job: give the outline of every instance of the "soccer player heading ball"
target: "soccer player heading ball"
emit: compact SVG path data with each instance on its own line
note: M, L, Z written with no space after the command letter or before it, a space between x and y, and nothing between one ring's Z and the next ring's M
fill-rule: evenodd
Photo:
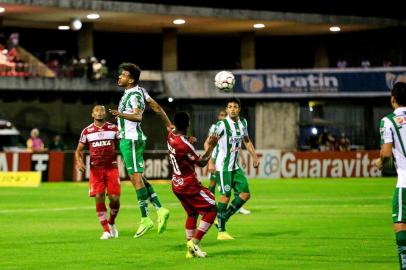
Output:
M118 232L115 225L115 219L119 211L120 205L120 195L121 189L115 151L115 143L119 138L118 130L116 125L109 123L105 121L106 114L105 107L101 105L95 105L92 110L92 115L94 122L83 130L75 153L75 157L78 169L83 172L85 171L85 166L83 158L83 150L87 144L90 151L90 171L89 186L90 184L89 195L95 197L97 214L104 231L100 239L105 240L112 238L118 238ZM105 203L105 194L107 190L110 202L110 216L107 221L107 209Z
M205 167L218 140L218 135L211 135L208 140L208 148L202 156L197 155L194 147L186 136L190 125L190 116L185 112L179 112L174 117L175 129L169 132L167 140L170 160L173 166L172 189L184 208L187 214L186 223L187 251L186 258L199 257L206 257L206 252L202 251L199 244L202 238L212 225L216 217L216 208L214 195L205 187L201 184L197 177L195 170L195 164L201 167ZM198 214L202 216L199 226L196 229Z
M134 236L136 238L140 237L153 227L153 221L149 218L148 204L147 200L149 196L158 214L158 233L162 233L165 229L169 215L169 209L162 207L157 195L154 191L152 186L141 176L144 171L144 164L143 155L147 139L141 128L141 123L146 104L150 106L154 112L160 116L168 130L172 127L171 123L165 112L157 102L149 96L146 90L138 85L141 71L137 65L130 63L125 63L120 66L121 72L118 79L118 86L124 87L124 94L121 99L119 105L118 110L110 110L110 113L118 118L119 127L121 139L120 142L120 148L131 182L135 188L141 213L141 221L137 231Z

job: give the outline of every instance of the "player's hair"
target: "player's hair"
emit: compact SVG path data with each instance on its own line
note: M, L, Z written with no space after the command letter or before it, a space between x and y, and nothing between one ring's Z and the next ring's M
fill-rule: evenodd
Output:
M180 131L187 131L185 130L189 127L190 117L188 113L183 111L175 114L174 119L174 124L177 130Z
M394 98L397 104L401 106L406 106L406 83L402 82L399 82L395 83L392 89L391 94Z
M229 103L234 103L238 104L239 108L241 108L241 102L239 98L235 97L230 97L232 98L228 98L226 101L226 107L227 107Z
M96 104L92 107L91 111L93 112L94 109L98 106L106 107L102 104Z
M217 116L221 114L219 113L222 113L223 112L227 114L226 110L222 108L217 111Z
M119 70L124 70L129 72L131 78L134 79L134 84L138 84L140 76L141 70L136 64L130 63L122 63L119 68L121 69Z

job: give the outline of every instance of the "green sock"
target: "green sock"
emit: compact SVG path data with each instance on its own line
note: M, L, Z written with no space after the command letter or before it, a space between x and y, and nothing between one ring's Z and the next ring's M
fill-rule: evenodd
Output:
M147 199L148 193L147 189L144 187L140 189L137 189L136 191L137 197L141 213L141 217L144 218L148 216L149 215Z
M226 220L227 220L234 214L244 205L246 201L242 200L239 196L236 195L234 199L231 203L227 209L225 216L226 216Z
M406 231L400 231L396 233L396 241L398 248L398 252L400 267L401 270L406 270Z
M145 187L147 190L148 194L147 196L149 200L152 204L156 210L157 210L162 207L162 206L157 195L154 190L151 184L147 182L144 182L145 186Z
M214 195L215 195L215 185L211 186L210 184L208 188L210 192Z
M217 207L218 209L217 217L218 219L218 228L219 232L225 231L226 216L227 204L219 202L218 203Z

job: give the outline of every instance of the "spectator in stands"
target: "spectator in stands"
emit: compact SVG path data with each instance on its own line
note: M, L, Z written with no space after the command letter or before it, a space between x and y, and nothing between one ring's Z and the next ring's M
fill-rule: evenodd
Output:
M42 140L39 136L39 131L37 128L33 128L30 133L30 137L27 141L27 149L29 152L38 153L44 152L45 150L44 144Z
M52 140L52 141L49 146L49 150L52 151L63 151L64 149L64 144L60 135L55 135Z
M347 61L342 59L339 59L337 62L337 68L346 68L347 66Z
M101 77L103 78L107 78L108 76L109 71L107 65L106 66L106 61L107 60L103 59L100 61L101 65Z
M322 133L320 135L318 142L319 146L319 150L322 152L329 151L334 151L336 147L335 146L336 141L333 135L330 133L325 129L324 129Z
M365 68L369 68L371 65L370 61L367 59L365 59L361 61L361 67Z
M392 62L388 59L385 59L383 62L383 67L391 67L392 66Z
M349 151L351 145L350 140L346 135L345 133L341 133L341 136L338 141L338 147L339 151Z

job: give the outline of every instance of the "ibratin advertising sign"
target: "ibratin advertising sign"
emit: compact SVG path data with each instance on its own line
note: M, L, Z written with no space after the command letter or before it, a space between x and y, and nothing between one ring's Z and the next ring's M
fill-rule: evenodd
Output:
M381 172L373 165L374 160L379 156L379 151L339 152L286 152L278 150L259 150L257 152L261 160L259 168L255 169L252 166L252 160L246 151L243 152L248 165L245 170L247 177L252 178L277 179L280 178L312 178L333 177L337 178L354 177L376 177L381 176ZM207 167L202 169L197 169L199 178L207 178L208 172Z
M380 93L389 95L392 85L398 80L406 78L406 68L372 68L370 69L341 69L297 70L293 71L277 70L251 71L253 72L243 71L234 73L236 81L234 89L234 93L265 94L290 94L294 93L299 94L319 94L337 93L341 94L350 93Z

